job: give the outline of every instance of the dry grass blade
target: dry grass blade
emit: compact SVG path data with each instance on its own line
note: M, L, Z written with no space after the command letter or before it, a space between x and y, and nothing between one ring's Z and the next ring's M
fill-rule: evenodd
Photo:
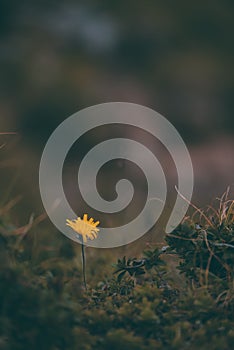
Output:
M214 227L213 223L210 220L207 216L202 210L197 207L179 192L178 188L175 185L175 188L180 197L183 199L191 206L200 214L200 216L204 218L209 225L209 226Z

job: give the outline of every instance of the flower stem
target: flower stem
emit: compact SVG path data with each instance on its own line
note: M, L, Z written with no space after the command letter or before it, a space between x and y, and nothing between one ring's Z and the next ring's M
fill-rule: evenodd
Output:
M83 282L85 290L87 291L86 276L86 268L85 253L85 247L83 243L83 237L82 239L82 266L83 278Z

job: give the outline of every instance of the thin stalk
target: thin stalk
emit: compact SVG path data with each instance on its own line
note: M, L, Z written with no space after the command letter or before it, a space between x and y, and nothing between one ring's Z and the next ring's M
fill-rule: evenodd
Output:
M85 253L85 247L83 243L83 237L82 240L82 244L81 248L82 256L82 266L83 278L83 282L85 290L87 291L86 276L86 268Z

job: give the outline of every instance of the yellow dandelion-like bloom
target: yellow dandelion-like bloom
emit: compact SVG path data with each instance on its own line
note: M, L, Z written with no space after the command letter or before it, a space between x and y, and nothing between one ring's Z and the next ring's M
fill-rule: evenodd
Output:
M98 226L100 222L98 221L94 222L94 219L92 218L91 217L88 221L88 215L86 214L85 213L82 220L79 216L77 219L73 220L65 220L67 221L66 225L67 225L80 235L81 235L85 244L87 242L87 238L91 240L97 238L97 234L99 230L97 227Z

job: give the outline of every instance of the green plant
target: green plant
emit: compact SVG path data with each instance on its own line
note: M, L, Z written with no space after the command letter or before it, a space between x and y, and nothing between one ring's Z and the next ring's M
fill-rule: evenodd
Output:
M143 275L149 272L149 271L154 268L156 272L157 270L158 275L160 275L160 270L158 269L162 266L165 266L165 262L161 259L161 255L165 253L166 249L166 247L165 247L160 250L161 249L156 248L153 250L147 250L143 252L143 258L139 259L135 258L128 258L128 260L125 256L121 259L118 259L117 263L112 265L116 268L114 274L118 274L117 280L120 282L125 275L127 274L134 278L138 276Z
M194 218L188 218L182 223L170 234L166 235L166 241L169 246L168 252L172 252L176 254L180 260L178 268L185 275L190 286L207 287L214 296L216 296L218 301L223 300L225 304L233 301L234 265L234 201L225 200L223 196L220 200L218 211L210 206L206 212L201 212L203 220L198 223L194 222Z

